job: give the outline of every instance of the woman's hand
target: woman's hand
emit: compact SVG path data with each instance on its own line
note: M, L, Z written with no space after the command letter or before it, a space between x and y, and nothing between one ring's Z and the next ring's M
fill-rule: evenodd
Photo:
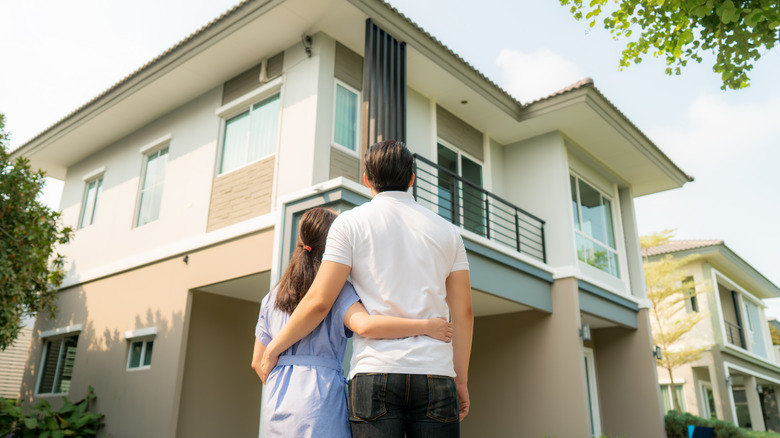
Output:
M452 324L443 318L426 319L426 328L425 335L426 335L432 338L446 342L451 342L454 331L453 330Z

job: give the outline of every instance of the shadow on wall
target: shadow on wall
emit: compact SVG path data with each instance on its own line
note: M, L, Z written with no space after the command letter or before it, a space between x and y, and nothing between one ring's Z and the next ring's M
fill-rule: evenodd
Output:
M166 314L162 310L151 307L132 317L123 312L126 305L118 295L115 299L91 297L88 307L84 286L61 290L57 303L59 310L53 320L41 315L36 322L26 371L20 395L28 405L45 399L56 409L62 405L62 395L75 402L85 398L89 386L94 387L97 398L90 410L105 415L105 433L110 435L133 429L141 436L153 436L155 428L169 427L176 385L183 319L182 311ZM57 343L58 337L40 339L40 332L82 324L84 326L78 335L75 356L68 363L46 352L46 343ZM62 388L68 388L66 394L35 394L41 380L41 366L47 376L56 374ZM148 367L144 366L142 357L136 366L127 367L133 343L143 341L141 355L151 353ZM156 335L127 340L125 332L156 327ZM105 304L98 312L88 312L95 300ZM70 376L63 369L72 369Z

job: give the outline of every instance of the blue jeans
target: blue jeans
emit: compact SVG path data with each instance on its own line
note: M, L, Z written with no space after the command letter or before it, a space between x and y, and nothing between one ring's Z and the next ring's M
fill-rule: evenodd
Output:
M353 438L398 437L428 437L432 438L445 437L459 437L459 416L457 395L455 381L450 377L430 375L374 373L360 373L349 381L349 414Z

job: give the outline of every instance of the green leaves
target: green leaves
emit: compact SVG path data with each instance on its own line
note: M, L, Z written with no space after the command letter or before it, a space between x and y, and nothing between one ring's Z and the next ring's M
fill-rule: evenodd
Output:
M701 63L701 52L709 52L716 56L713 71L721 76L722 89L740 89L749 86L748 73L761 56L776 45L780 39L780 0L743 0L736 3L731 0L625 0L615 0L614 6L603 22L605 29L612 33L615 39L630 38L619 62L620 68L641 62L641 55L651 50L654 56L663 56L667 62L666 74L680 74L689 59ZM587 18L592 26L607 4L607 0L593 0L586 6L580 1L572 1L571 11L576 19ZM560 0L563 5L569 5L569 0ZM641 33L631 31L640 28ZM640 36L632 38L636 33Z
M29 408L26 414L17 401L0 398L0 436L8 436L24 438L36 438L93 437L97 436L97 430L103 426L104 415L88 412L89 403L97 398L91 386L86 397L75 404L63 397L63 405L59 410L55 410L44 400Z
M64 277L64 258L55 249L71 240L72 230L59 224L60 214L49 209L38 201L37 197L44 187L46 175L41 171L32 171L28 159L22 158L12 161L7 150L8 135L5 130L5 117L0 113L0 350L4 350L16 339L22 326L21 321L26 316L34 316L44 310L50 317L56 311L55 302L56 292Z

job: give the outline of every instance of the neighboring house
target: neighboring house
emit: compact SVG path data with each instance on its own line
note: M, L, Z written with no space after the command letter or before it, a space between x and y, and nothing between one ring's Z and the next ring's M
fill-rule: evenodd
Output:
M31 344L33 328L32 326L24 326L18 336L14 343L4 350L0 350L0 397L11 399L15 399L19 398L20 390Z
M105 414L106 433L115 436L252 436L258 433L261 383L250 367L254 330L260 302L287 263L300 214L322 204L342 211L370 200L368 190L359 184L362 150L379 139L402 138L417 155L414 193L418 201L460 226L469 257L476 317L470 377L472 409L463 426L463 436L663 436L663 424L633 198L678 187L691 180L587 80L531 104L521 104L404 16L380 0L254 0L241 3L14 151L65 182L62 199L63 221L78 228L72 242L64 250L71 263L59 295L57 320L38 320L22 395L27 399L57 402L62 394L78 400L92 384L97 394L96 410Z
M671 390L677 392L683 410L705 418L716 418L758 431L769 430L780 432L780 412L777 405L780 400L780 366L773 348L763 300L780 297L780 289L730 249L721 240L680 240L647 249L646 254L651 262L668 255L675 257L696 256L692 261L681 268L685 281L690 281L700 290L686 299L684 312L700 312L705 317L679 341L683 344L708 347L699 361L674 369L675 388L671 388L667 369L658 367L658 372L663 402L665 410L672 409Z

